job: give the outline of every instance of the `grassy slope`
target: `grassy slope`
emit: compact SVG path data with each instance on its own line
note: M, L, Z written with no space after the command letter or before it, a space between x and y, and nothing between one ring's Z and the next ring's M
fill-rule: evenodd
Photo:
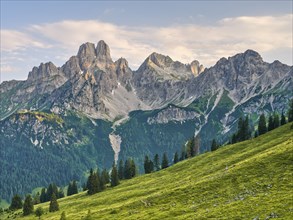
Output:
M210 152L179 163L165 170L124 181L118 186L92 196L82 193L59 200L60 211L53 213L48 213L48 203L41 204L47 213L41 219L59 219L62 211L66 211L67 219L82 219L90 209L93 219L211 219L252 219L256 217L262 219L275 214L282 219L293 219L293 164L293 131L290 123L255 139L223 147L215 152ZM22 219L37 219L34 215Z

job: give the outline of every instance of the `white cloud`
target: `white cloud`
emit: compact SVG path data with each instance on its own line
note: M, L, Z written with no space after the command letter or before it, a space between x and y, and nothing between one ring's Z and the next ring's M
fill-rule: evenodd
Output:
M132 68L136 69L151 52L156 52L168 55L175 60L177 60L187 63L197 59L206 66L214 65L221 57L227 57L251 49L258 51L261 55L265 55L264 59L271 62L280 55L280 51L284 51L285 55L280 57L282 62L292 65L292 32L292 14L280 16L240 17L222 19L215 24L208 26L190 24L182 25L172 25L165 27L158 27L154 26L144 27L119 26L114 24L93 20L68 20L52 23L32 25L22 32L18 31L6 30L1 31L1 50L19 50L24 48L28 48L27 53L31 47L42 48L52 47L49 50L56 50L56 54L52 57L53 61L58 57L63 59L67 56L76 54L79 46L85 42L91 42L95 43L102 39L109 44L113 58L117 60L120 56L127 58ZM276 55L272 51L279 51ZM45 62L48 60L43 60L39 62Z
M5 51L10 52L20 50L31 47L41 48L45 49L50 47L50 45L47 45L40 40L35 39L28 33L23 32L14 30L10 30L4 29L5 30L1 30L0 34L1 40L1 51Z

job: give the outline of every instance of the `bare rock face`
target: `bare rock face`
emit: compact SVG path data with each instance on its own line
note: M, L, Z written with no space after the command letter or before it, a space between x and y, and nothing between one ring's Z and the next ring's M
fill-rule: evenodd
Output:
M14 83L2 83L0 87L1 95L6 96L5 101L1 101L1 119L20 109L33 109L46 108L61 113L68 109L81 112L91 117L105 119L112 121L116 118L127 117L128 113L135 110L161 109L171 104L182 107L186 107L199 97L208 94L212 96L224 90L228 91L228 96L236 103L242 103L257 95L270 90L280 84L286 89L292 86L292 67L288 66L276 61L271 64L265 63L257 52L250 50L232 57L220 59L213 67L206 69L196 60L189 64L184 64L173 60L169 57L154 52L144 61L137 71L132 71L129 67L126 59L121 58L114 62L111 57L109 46L102 39L96 46L90 42L81 45L76 56L73 56L60 68L49 62L33 68L26 81Z
M204 69L204 66L199 63L199 61L195 60L191 62L190 66L191 72L195 75L193 76L197 76L204 71L205 67Z
M170 106L165 109L161 111L154 117L150 117L147 119L147 123L151 125L152 124L166 124L172 121L173 122L180 122L180 123L184 122L188 120L192 120L201 116L197 113L192 111L187 111L183 109L172 106Z
M185 106L189 104L193 101L189 93L187 85L191 83L195 76L193 72L190 64L183 64L177 61L173 61L170 57L155 53L152 53L144 62L139 68L138 70L134 72L133 83L140 99L148 105L155 109L164 107L169 104L173 104L181 106ZM193 66L194 69L194 63Z
M96 58L95 45L91 43L86 43L82 45L81 45L78 52L77 56L79 59L79 64L82 71L83 69L83 71L89 68L92 63L95 59Z

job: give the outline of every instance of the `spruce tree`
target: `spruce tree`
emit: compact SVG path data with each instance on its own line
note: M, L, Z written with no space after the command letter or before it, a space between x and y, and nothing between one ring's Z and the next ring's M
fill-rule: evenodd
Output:
M251 133L249 123L249 119L248 115L246 115L243 126L244 126L244 140L247 140L251 138Z
M88 194L91 195L96 193L102 191L100 183L99 175L91 169L90 172L90 174L88 178L87 183Z
M49 184L47 191L47 201L50 201L53 194L54 192L55 194L55 196L58 197L58 187L53 183L51 184Z
M268 131L270 131L274 129L274 120L272 115L269 116L268 125Z
M241 116L238 121L238 127L237 138L237 142L245 140L244 139L245 134L244 131L245 133L244 129L245 125L244 127L244 122Z
M67 196L69 196L73 194L72 191L72 183L70 182L67 189Z
M57 199L58 198L64 198L65 196L64 192L62 188L59 188L58 193Z
M35 212L35 214L40 220L41 218L41 217L44 213L44 211L42 207L38 207Z
M154 169L155 171L159 171L160 169L160 164L159 155L157 154L155 154L154 159Z
M148 156L145 156L144 165L144 169L146 174L149 173L153 172L154 170L154 165L152 161L150 160Z
M264 114L261 114L259 119L258 126L258 135L261 135L266 133L267 132L266 119Z
M132 178L136 176L136 166L134 161L131 157L130 164L131 174L131 178Z
M129 157L125 162L124 169L124 175L125 179L130 179L132 178L131 173L131 162Z
M77 194L78 193L78 189L76 181L74 180L72 184L72 194Z
M286 119L284 113L282 111L281 119L281 123L280 121L281 125L285 125L286 123Z
M57 198L54 192L53 193L51 197L49 208L49 212L54 212L59 210L59 205L57 201Z
M47 201L48 201L47 198L46 189L44 188L42 188L40 198L40 202L43 203Z
M117 168L114 162L112 166L111 177L111 186L113 187L118 185L119 184L119 180Z
M181 151L180 161L182 161L186 159L185 155L186 155L185 145L183 145Z
M168 167L169 165L168 158L166 153L163 154L162 162L162 166L161 164L162 169L164 169Z
M211 147L211 151L214 151L218 149L218 145L215 139L213 139L212 142Z
M26 216L32 213L33 213L34 208L33 203L33 201L31 195L27 195L24 202L23 209L23 215Z
M149 158L146 154L144 162L144 168L145 174L147 174L151 172L149 168L151 168L149 166L149 162L150 162Z
M9 208L11 210L17 210L23 208L23 205L22 200L20 196L20 195L17 194L13 196L11 204Z
M110 179L109 172L105 169L104 168L101 174L101 181L103 184L103 188L105 188L105 185L109 183L110 183ZM118 176L119 178L119 175Z
M279 127L280 126L280 122L279 115L276 113L274 113L274 129Z
M190 158L191 157L191 153L192 149L191 142L189 139L186 144L186 158Z
M288 122L292 122L293 120L293 99L291 99L291 101L289 105L288 116Z
M118 176L120 180L124 179L124 169L123 162L121 159L119 162L118 172Z
M38 192L34 195L33 200L34 205L41 203L40 202L40 193Z
M179 162L179 157L177 151L176 151L174 155L173 162L175 164Z

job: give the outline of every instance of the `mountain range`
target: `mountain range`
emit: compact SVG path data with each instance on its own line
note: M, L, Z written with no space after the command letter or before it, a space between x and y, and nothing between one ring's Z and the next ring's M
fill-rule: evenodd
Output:
M255 125L261 113L286 112L289 100L293 98L293 68L278 61L271 63L264 62L260 55L251 49L228 58L222 58L212 67L206 68L196 60L187 65L174 60L167 56L152 52L136 71L131 70L126 59L121 58L116 61L112 60L109 47L104 41L99 41L97 45L86 43L81 45L76 56L72 56L63 66L57 67L51 62L35 67L29 72L27 80L21 81L14 80L2 82L0 86L0 136L1 182L0 197L10 199L14 193L26 193L36 187L46 185L51 182L63 185L74 179L82 181L82 174L91 167L110 167L114 161L131 157L140 165L145 155L154 156L157 152L160 156L166 151L170 159L175 151L179 152L188 138L199 135L201 152L209 151L212 139L222 143L227 142L237 126L237 121L240 116L249 115L251 127ZM11 182L17 183L12 187ZM19 179L20 175L25 176Z

